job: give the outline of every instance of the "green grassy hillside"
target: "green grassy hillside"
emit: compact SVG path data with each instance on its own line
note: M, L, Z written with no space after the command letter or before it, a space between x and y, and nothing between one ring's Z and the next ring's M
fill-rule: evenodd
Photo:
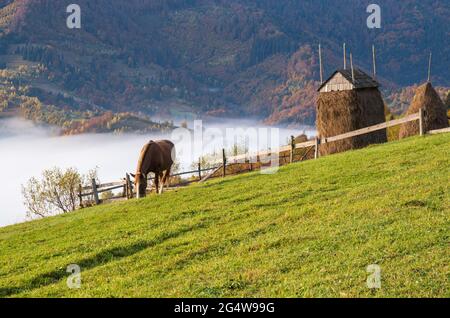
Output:
M157 197L100 206L70 214L8 227L0 229L0 296L129 297L133 296L204 297L253 296L264 297L313 297L450 296L449 274L450 182L450 134L401 141L284 167L275 175L252 174L211 181ZM82 268L82 284L80 289L68 289L66 267L74 262ZM381 289L373 290L366 287L367 267L370 263L381 266Z

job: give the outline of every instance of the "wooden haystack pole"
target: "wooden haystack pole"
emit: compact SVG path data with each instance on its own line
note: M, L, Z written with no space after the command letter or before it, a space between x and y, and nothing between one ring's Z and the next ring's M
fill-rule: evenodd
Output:
M447 109L436 91L430 82L428 82L417 88L416 93L409 108L408 109L405 114L406 115L417 113L422 108L424 111L424 130L427 131L446 128L448 127ZM419 134L419 122L410 122L401 126L399 136L403 138Z
M385 107L379 88L379 83L361 70L353 68L352 57L351 60L351 70L338 70L326 81L321 85L318 91L320 92L317 104L317 118L316 122L318 133L321 138L325 138L334 136L362 128L385 122ZM320 155L324 155L341 152L353 149L361 148L374 143L382 143L387 141L386 131L382 130L376 132L331 143L324 144L320 146Z

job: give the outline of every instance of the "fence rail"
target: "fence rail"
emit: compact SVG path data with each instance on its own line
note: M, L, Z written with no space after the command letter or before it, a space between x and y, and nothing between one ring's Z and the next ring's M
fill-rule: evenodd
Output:
M190 174L191 175L200 173L205 172L207 172L215 169L218 167L213 167L211 168L202 168L195 170L183 172L178 173L174 174L173 174L169 177L174 177L186 175ZM154 179L153 177L149 177L148 180L152 180Z
M430 134L435 134L446 133L450 132L450 127L448 128L434 130L427 132Z
M394 120L387 122L364 128L332 137L320 139L320 144L324 144L342 140L353 137L370 133L381 130L398 125L409 122L419 120L420 116L419 114L414 114L400 119Z
M294 162L294 152L298 149L311 148L302 156L301 161L303 161L313 148L315 153L314 158L318 159L320 145L338 141L370 133L391 127L414 121L419 121L419 134L423 136L426 132L424 128L424 112L421 108L418 113L407 116L403 118L397 119L334 136L328 137L316 137L315 139L300 143L295 143L294 137L291 137L291 141L290 145L280 147L276 149L238 155L237 156L227 157L224 148L222 151L222 160L218 160L212 163L213 167L207 168L202 168L200 160L198 164L198 169L173 174L171 177L177 177L185 175L189 175L199 177L194 179L180 182L177 186L186 185L195 182L204 182L222 170L222 177L226 176L227 171L226 167L234 164L245 163L260 162L262 157L271 156L275 154L285 153L289 152L289 155L283 155L282 158L290 158L289 163ZM133 185L130 180L130 175L126 174L125 178L121 181L101 184L97 185L95 180L92 180L92 186L80 187L79 194L80 204L82 207L83 197L87 197L92 196L96 204L100 204L99 194L123 188L122 198L133 198ZM427 132L431 134L450 132L450 128L446 128ZM147 180L155 180L152 176ZM204 172L210 172L204 176Z

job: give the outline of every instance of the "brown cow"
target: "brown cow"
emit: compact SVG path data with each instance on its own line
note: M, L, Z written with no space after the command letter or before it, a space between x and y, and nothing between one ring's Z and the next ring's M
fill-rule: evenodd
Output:
M143 147L139 158L136 175L132 175L135 180L135 187L137 190L137 198L141 198L146 196L147 181L148 175L152 171L155 175L155 186L157 194L161 194L163 190L164 185L168 180L175 157L175 147L173 143L167 140L162 140L158 141L151 141ZM159 183L161 179L161 186L159 189Z

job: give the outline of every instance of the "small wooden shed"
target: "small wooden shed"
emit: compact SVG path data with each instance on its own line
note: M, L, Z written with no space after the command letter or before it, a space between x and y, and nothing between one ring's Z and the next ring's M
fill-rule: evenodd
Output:
M322 93L341 91L347 91L357 89L370 88L374 88L378 89L379 83L370 76L365 73L361 70L355 69L352 75L352 70L338 70L333 73L330 78L323 83L319 88L319 92Z

